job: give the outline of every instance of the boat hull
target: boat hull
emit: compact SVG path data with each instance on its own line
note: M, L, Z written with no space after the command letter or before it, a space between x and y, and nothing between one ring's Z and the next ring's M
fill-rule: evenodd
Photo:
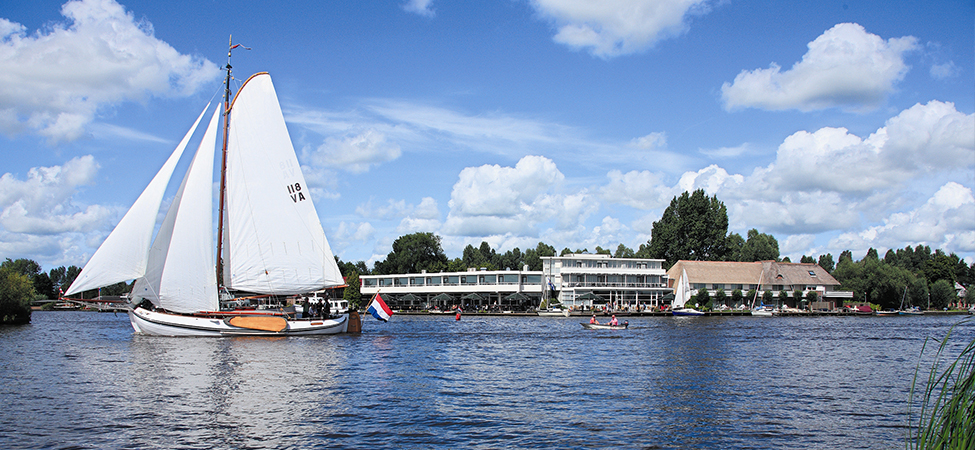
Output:
M334 319L286 320L284 328L279 331L275 331L258 327L251 328L231 325L238 316L229 315L226 320L218 317L182 315L148 310L138 307L128 311L130 321L136 333L145 335L168 336L218 337L227 336L291 336L336 334L347 332L348 322L348 315L342 315Z
M603 330L623 330L628 328L628 323L626 323L619 325L600 324L580 323L584 329Z
M542 310L537 312L537 315L541 317L569 317L569 310Z
M692 308L679 308L672 311L673 316L702 316L706 313L696 310Z

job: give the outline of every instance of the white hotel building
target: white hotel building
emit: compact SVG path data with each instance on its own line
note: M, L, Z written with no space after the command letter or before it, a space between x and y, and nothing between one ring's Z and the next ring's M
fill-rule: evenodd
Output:
M664 260L660 259L615 258L604 254L568 254L563 256L543 257L543 274L555 289L557 297L564 306L577 309L582 308L587 309L594 305L608 304L617 309L643 310L661 305L663 297L673 291L668 286L667 273L663 268Z
M618 308L626 307L643 309L660 305L661 298L673 290L667 287L667 276L662 267L664 260L619 258L599 254L568 254L563 256L542 257L543 271L492 271L472 269L462 272L378 275L360 276L362 296L368 298L380 291L391 308L402 310L450 309L455 306L471 309L497 308L501 310L520 311L538 308L543 299L553 295L551 288L555 288L554 296L568 307L585 308L609 303Z

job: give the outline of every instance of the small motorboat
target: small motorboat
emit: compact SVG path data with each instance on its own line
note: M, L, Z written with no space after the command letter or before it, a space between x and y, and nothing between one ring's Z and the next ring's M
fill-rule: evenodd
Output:
M628 328L628 322L624 322L617 325L603 324L595 323L597 324L587 323L580 323L585 329L589 329L600 330L604 329L609 330L623 330Z

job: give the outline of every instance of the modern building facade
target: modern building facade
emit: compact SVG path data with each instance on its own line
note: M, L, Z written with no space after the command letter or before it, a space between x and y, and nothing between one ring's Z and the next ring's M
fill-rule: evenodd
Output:
M585 309L606 307L617 310L641 311L661 306L663 297L673 290L668 286L667 273L663 268L664 260L660 259L615 258L604 254L567 254L562 256L542 257L544 275L548 292L544 294L558 299L563 306L575 309Z
M681 260L668 270L668 278L676 285L683 273L687 274L689 286L694 293L703 288L707 289L713 298L718 290L722 289L730 299L733 290L740 290L744 293L754 289L761 295L766 291L771 291L778 301L780 291L785 291L788 295L790 306L797 307L802 299L794 299L795 292L799 291L804 298L810 290L816 292L819 302L832 303L832 307L823 304L823 309L831 309L846 301L852 300L853 292L835 290L841 285L835 278L817 264L807 263L792 263L773 261L747 262L689 261Z
M401 310L449 310L459 307L470 310L524 311L538 307L542 299L542 273L538 271L529 271L526 266L525 270L517 271L493 271L470 269L464 272L452 272L384 275L362 275L360 291L364 298L368 298L379 292L391 308Z

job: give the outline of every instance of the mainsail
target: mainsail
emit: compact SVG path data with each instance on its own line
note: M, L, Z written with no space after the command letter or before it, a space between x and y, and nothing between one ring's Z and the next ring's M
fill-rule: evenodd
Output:
M210 105L208 104L170 156L112 232L88 261L79 275L63 295L68 295L138 278L145 274L147 257L152 239L152 234L162 199L177 164L187 144Z
M145 276L138 279L133 290L133 298L147 298L158 306L170 311L187 313L219 310L213 252L212 220L213 192L212 184L214 152L219 114L219 108L213 114L194 158L170 207L149 253L149 261Z
M324 287L342 285L343 280L334 259L298 163L270 76L266 73L259 73L247 80L238 92L232 104L227 148L226 191L226 220L224 234L224 282L229 289L265 294L288 295L318 290Z
M679 279L677 289L675 292L675 297L672 303L672 309L682 308L689 299L691 294L686 271L682 266L682 272L680 280Z

